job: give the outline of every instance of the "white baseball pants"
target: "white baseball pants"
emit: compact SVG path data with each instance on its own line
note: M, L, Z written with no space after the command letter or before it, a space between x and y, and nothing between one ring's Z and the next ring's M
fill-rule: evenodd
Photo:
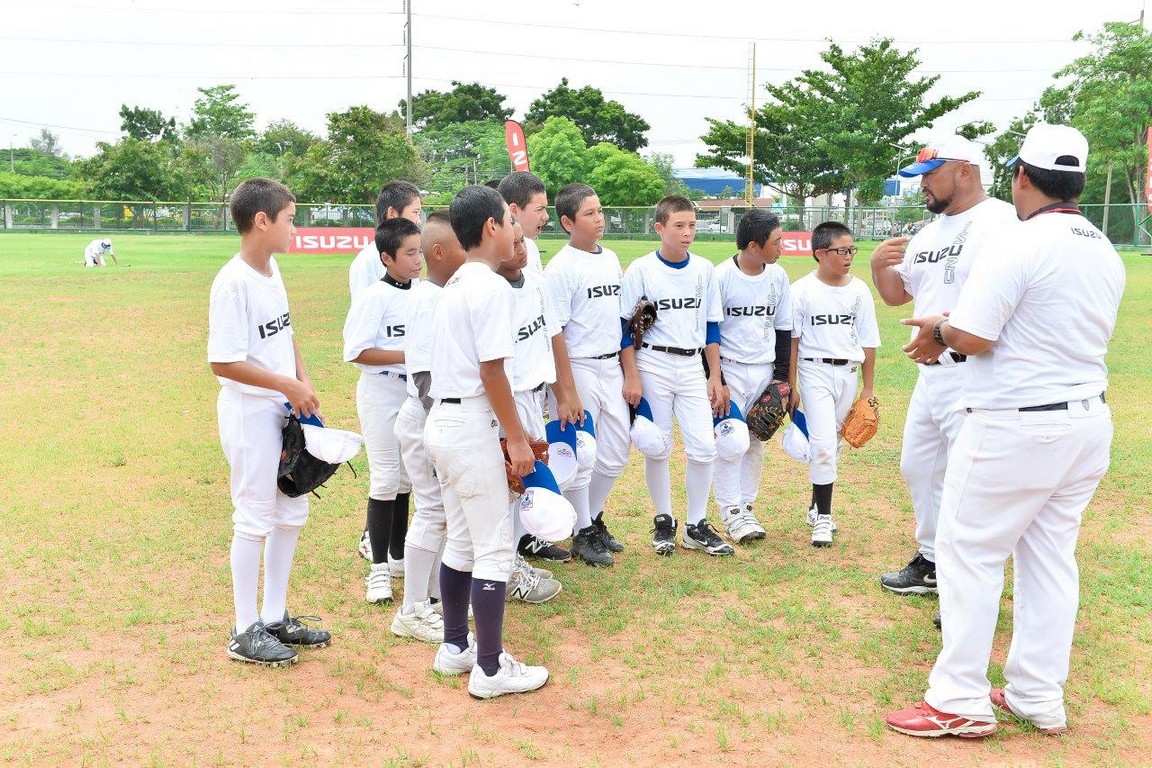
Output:
M629 410L623 395L623 375L618 356L604 359L578 358L570 360L576 388L583 406L592 416L595 430L596 446L596 460L594 468L578 470L568 489L579 489L587 487L591 481L593 471L606 477L615 478L622 474L628 460L631 448Z
M839 431L854 401L858 385L856 372L859 365L851 364L840 366L800 359L798 363L798 381L803 411L807 421L811 458L809 465L810 482L815 485L833 484L837 478L837 460L840 440Z
M930 677L925 701L942 711L976 720L994 720L987 674L1008 556L1014 556L1013 636L1004 669L1007 699L1012 709L1042 728L1059 727L1067 721L1063 700L1079 597L1075 551L1082 514L1108 467L1113 428L1109 407L1096 397L1069 402L1067 410L1035 412L973 410L965 419L952 450L945 479L936 544L943 645Z
M446 520L441 488L432 463L424 444L424 437L427 415L419 401L408 397L401 407L396 420L395 435L407 475L410 479L414 509L404 544L433 553L439 553L444 545L446 534Z
M394 500L399 493L408 493L411 489L411 484L400 457L400 449L395 436L395 423L402 404L407 398L406 383L393 373L373 374L362 372L356 388L356 403L369 466L369 498L387 501Z
M763 443L753 436L747 452L742 456L727 460L717 457L714 473L715 499L721 511L730 507L753 503L757 498L763 459ZM732 402L736 403L744 415L773 379L773 364L747 364L729 360L722 360L722 367Z

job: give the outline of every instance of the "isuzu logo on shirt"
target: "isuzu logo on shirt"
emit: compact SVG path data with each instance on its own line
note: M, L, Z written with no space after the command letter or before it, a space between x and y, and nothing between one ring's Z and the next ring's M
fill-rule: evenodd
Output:
M545 327L545 320L544 315L540 315L528 324L521 327L518 331L517 341L524 341L530 338L536 332Z
M775 306L760 306L750 306L741 307L737 306L725 308L725 314L731 316L739 316L762 317L775 315Z
M291 324L290 313L287 312L282 315L272 320L263 323L258 326L260 338L268 338L275 335L284 329L289 328Z
M854 316L850 314L841 314L839 315L815 315L811 316L811 325L815 326L830 325L845 325L852 324L854 320Z
M587 297L590 298L610 297L618 295L620 291L620 286L618 285L610 285L594 286L587 289Z
M660 299L655 302L655 305L658 310L665 311L681 309L699 309L703 303L700 297L689 297L687 298Z

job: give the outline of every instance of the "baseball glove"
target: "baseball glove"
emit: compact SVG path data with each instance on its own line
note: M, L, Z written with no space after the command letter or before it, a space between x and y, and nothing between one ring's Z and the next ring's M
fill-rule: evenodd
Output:
M788 412L791 389L787 382L773 380L745 414L745 419L750 435L761 441L768 441L783 423Z
M637 303L625 327L631 332L634 348L640 349L643 336L646 331L653 327L657 319L657 311L655 305L646 298L642 297Z
M844 421L841 432L844 439L852 446L856 448L862 447L877 433L879 425L879 408L877 399L873 397L866 401L862 399L856 400Z
M315 495L315 489L322 486L336 472L340 465L329 463L317 458L307 451L304 433L298 418L294 415L289 415L287 422L282 431L282 447L277 480L278 488L286 495L294 498L311 492Z
M519 495L525 493L525 488L522 478L513 471L508 451L506 438L500 438L500 444L504 457L506 476L510 492ZM544 440L529 439L528 443L535 459L548 464L548 443Z

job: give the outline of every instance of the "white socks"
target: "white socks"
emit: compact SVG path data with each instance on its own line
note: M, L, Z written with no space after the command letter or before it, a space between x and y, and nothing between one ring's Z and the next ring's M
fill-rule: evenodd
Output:
M261 617L265 624L282 621L286 610L286 600L290 573L297 544L301 529L297 527L290 528L277 526L266 540L264 550L264 596Z
M235 625L237 633L241 633L260 619L257 609L257 595L261 561L264 545L263 540L240 537L234 531L230 556L235 609Z
M713 477L714 466L713 462L699 463L689 460L687 464L686 473L687 523L695 525L706 517L708 503Z

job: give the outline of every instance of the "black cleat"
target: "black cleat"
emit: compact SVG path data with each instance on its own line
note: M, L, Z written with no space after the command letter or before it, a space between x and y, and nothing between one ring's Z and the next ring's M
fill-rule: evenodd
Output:
M921 554L917 553L915 557L900 571L885 573L880 577L881 586L888 591L898 594L937 594L936 568L934 563L925 559Z
M297 652L287 647L267 631L263 623L255 622L244 633L239 633L233 628L231 638L227 648L228 655L235 660L274 667L289 666L298 660Z
M682 545L687 549L703 550L714 556L734 555L733 547L722 540L707 520L702 520L696 524L686 524Z
M270 623L265 626L267 632L286 646L321 648L328 646L331 641L331 633L325 630L312 629L303 624L301 620L320 621L319 617L309 616L290 617L286 611L283 621Z
M590 565L597 566L609 566L614 564L614 557L607 549L605 542L599 535L596 526L592 525L580 530L572 539L572 554L578 559Z
M612 553L623 553L624 547L608 530L603 520L603 515L593 520L593 525L600 539L604 544L608 551Z
M521 556L526 558L530 557L557 562L567 562L571 560L571 553L567 550L557 546L550 542L535 537L530 534L525 534L521 539L518 546L518 551Z
M658 555L667 556L673 554L676 546L675 536L677 521L669 515L661 514L654 517L654 522L652 546Z

